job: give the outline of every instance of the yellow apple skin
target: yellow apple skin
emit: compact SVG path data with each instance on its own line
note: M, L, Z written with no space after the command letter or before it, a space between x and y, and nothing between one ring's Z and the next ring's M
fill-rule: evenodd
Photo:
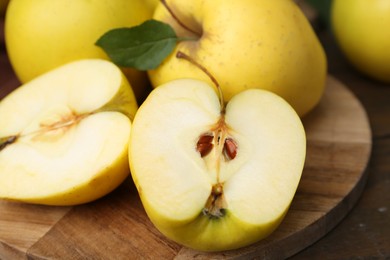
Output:
M203 251L221 251L235 249L252 244L268 236L278 227L289 208L299 182L304 164L306 152L306 142L304 129L296 112L280 97L268 91L253 89L244 91L232 98L222 116L219 101L211 85L192 79L182 79L167 83L153 90L139 109L133 122L129 148L129 160L132 177L148 216L157 229L170 239L190 248ZM218 156L221 151L216 141L209 154L204 158L197 154L196 141L202 133L210 133L216 124L223 125L226 119L225 129L230 129L232 139L236 139L238 148L237 157L230 161ZM216 182L223 185L223 216L212 216L205 211Z
M179 37L201 37L193 41L183 41L178 44L174 53L167 58L157 69L149 71L149 76L154 87L178 78L193 78L211 82L209 78L203 72L187 61L176 58L176 52L181 51L189 55L208 69L221 85L226 101L230 100L234 95L248 88L259 88L269 90L281 96L291 104L300 116L307 114L319 101L324 89L327 66L326 56L319 41L306 18L293 1L287 0L244 0L240 1L228 0L202 1L188 0L190 1L168 0L168 5L180 20L189 27L198 32L198 36L185 30L174 20L161 3L155 11L154 18L172 25Z
M217 219L213 220L199 212L199 215L192 219L187 220L180 223L166 218L157 212L154 208L150 206L146 198L140 193L141 199L148 216L154 225L158 227L159 231L169 238L181 244L193 249L212 252L217 251L221 251L237 249L257 242L267 237L279 226L288 210L288 209L275 220L264 225L255 225L242 221L227 211L223 219L219 220ZM203 232L198 232L201 227ZM231 239L227 242L227 238Z
M7 11L5 26L5 38L7 50L11 63L18 77L22 83L29 81L37 76L54 68L74 60L90 58L109 59L102 49L95 45L96 40L109 30L120 27L130 27L139 24L152 17L153 9L141 0L94 0L90 1L80 0L60 0L56 1L48 0L12 0ZM144 90L149 83L145 72L136 71L132 69L131 73L126 73L137 97L145 95Z
M152 10L153 13L154 11L158 5L158 3L161 1L159 0L144 0L145 4Z
M363 73L377 80L390 83L390 30L386 29L390 27L390 2L383 0L335 0L332 5L331 14L331 19L334 35L341 49L353 66Z
M111 192L121 184L129 175L129 166L128 159L127 144L125 149L114 163L103 170L88 183L82 183L78 186L74 186L72 189L56 193L49 196L35 197L19 199L15 199L13 200L26 203L46 205L63 206L69 206L78 205L90 202L100 198Z
M77 205L93 201L109 193L119 186L129 175L128 148L129 140L128 138L122 143L119 144L124 146L118 153L117 157L103 168L94 173L93 178L88 180L83 179L76 184L72 179L72 173L69 173L70 177L67 179L50 183L40 177L36 172L31 172L28 179L18 179L18 185L23 185L23 181L28 188L32 186L39 192L28 192L20 194L20 187L17 188L11 184L11 188L6 187L9 185L0 174L0 178L4 186L0 187L0 198L13 201L46 205L64 206ZM16 112L12 110L13 113L2 113L2 120L0 123L0 137L12 135L24 128L23 121L17 118L29 113L24 112L24 108L12 97L18 95L27 88L34 89L29 91L30 100L26 100L25 105L31 108L32 111L36 110L37 97L50 101L51 98L55 99L56 97L50 94L46 96L45 89L48 80L46 78L50 75L53 82L53 73L57 73L65 68L69 69L77 65L90 62L88 68L93 68L95 62L102 65L111 63L100 59L87 59L69 63L42 75L16 89L1 101L0 106L0 113L5 112L4 107L16 106ZM114 96L102 106L92 111L95 115L113 113L129 126L128 133L130 134L132 121L137 111L138 107L135 97L126 77L113 63L119 75L119 80L115 77L112 82L119 81L118 89ZM84 86L77 88L86 95L79 95L79 99L73 97L74 102L89 103L84 100L91 94L90 100L96 100L90 88L97 86L92 84L89 89L85 89ZM4 161L0 152L0 173L7 170L7 166L1 165ZM86 107L77 112L81 113L86 112L90 109L88 104ZM32 183L40 178L40 183ZM74 78L74 75L67 75L66 77ZM18 169L13 173L18 176ZM84 67L78 67L78 71L82 70ZM27 122L34 121L31 117ZM95 164L89 168L91 169L98 164ZM119 127L119 122L117 121L116 127ZM94 129L98 132L104 130ZM87 152L90 147L85 147ZM81 174L81 170L76 174ZM58 91L62 93L63 89Z

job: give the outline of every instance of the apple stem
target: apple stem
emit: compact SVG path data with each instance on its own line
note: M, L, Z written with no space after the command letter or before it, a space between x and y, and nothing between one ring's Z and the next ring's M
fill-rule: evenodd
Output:
M171 15L177 23L185 29L192 33L196 35L199 35L199 33L193 30L187 26L182 22L181 22L167 3L166 0L160 0L160 1Z
M1 151L9 145L13 143L18 139L18 135L13 135L15 136L4 137L6 138L0 138L0 151Z
M225 112L225 107L222 89L221 88L218 82L214 76L202 65L194 60L193 58L186 54L180 51L178 51L176 55L177 58L181 58L186 60L196 66L206 74L217 88L219 93L219 97L221 109L221 113L224 114Z

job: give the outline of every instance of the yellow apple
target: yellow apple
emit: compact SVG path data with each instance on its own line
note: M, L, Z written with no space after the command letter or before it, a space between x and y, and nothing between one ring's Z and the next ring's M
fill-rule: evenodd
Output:
M130 86L121 70L111 62L99 59L90 59L71 62L41 75L16 89L0 102L0 198L17 201L51 205L72 205L89 202L107 194L121 184L129 174L128 147L132 119L137 109L135 98Z
M390 1L382 0L334 0L331 9L331 19L334 35L341 49L351 63L361 72L375 79L390 83Z
M160 1L161 0L144 0L145 4L154 11Z
M276 229L283 219L293 198L301 176L305 159L306 147L305 131L299 117L291 106L283 99L269 91L257 89L245 90L234 96L225 106L221 104L213 88L205 82L193 79L178 79L167 83L154 89L139 109L133 122L129 148L129 159L132 176L146 211L154 225L167 237L185 246L204 251L217 251L233 249L249 245L266 237Z
M269 90L279 95L289 102L301 117L309 112L318 102L322 95L325 83L326 71L326 57L320 43L307 19L295 3L290 0L243 0L239 1L229 0L198 1L192 0L184 1L176 0L167 0L167 4L177 18L184 26L179 24L161 3L157 8L154 15L155 19L168 23L173 27L179 37L193 38L190 40L182 41L177 44L176 49L157 69L149 71L149 76L154 87L178 78L194 78L211 82L204 73L186 61L176 59L175 54L179 51L187 54L206 67L219 81L227 101L241 91L251 88L259 88Z
M5 38L8 54L12 65L17 75L22 82L26 82L47 71L70 61L87 58L99 58L108 59L105 53L95 45L96 40L108 30L120 27L130 27L139 24L152 17L153 8L145 4L143 0L93 0L89 1L81 0L11 0L5 22ZM133 70L127 74L137 97L144 96L148 81L146 73Z

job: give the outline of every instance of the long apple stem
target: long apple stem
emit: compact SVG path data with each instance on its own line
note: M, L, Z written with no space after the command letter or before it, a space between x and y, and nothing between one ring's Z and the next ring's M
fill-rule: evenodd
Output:
M181 21L175 14L168 4L167 4L166 0L160 0L160 1L171 15L177 23L185 29L191 32L196 35L199 35L199 33L193 30L187 26L182 22Z
M221 88L218 82L214 76L202 65L194 60L193 58L186 54L180 51L178 51L176 55L177 58L181 58L186 60L193 64L203 71L210 79L216 87L218 89L220 102L221 108L221 113L224 114L225 112L225 107L222 89Z

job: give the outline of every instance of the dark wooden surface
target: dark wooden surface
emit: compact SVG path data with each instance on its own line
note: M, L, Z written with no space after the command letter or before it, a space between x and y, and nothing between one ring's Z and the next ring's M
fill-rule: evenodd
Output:
M329 72L348 86L359 99L367 111L371 125L373 137L373 147L371 159L367 170L368 180L362 195L358 202L346 217L330 232L316 243L297 254L291 259L357 259L374 258L383 259L390 258L390 84L376 82L363 76L352 68L346 61L337 47L331 35L327 32L320 32L320 38L327 52L329 64ZM4 45L0 42L0 84L2 88L1 93L6 93L19 84L14 75L7 59Z
M368 169L368 179L362 195L358 202L345 219L324 237L313 245L302 251L291 259L297 260L302 259L390 259L390 84L377 82L364 76L353 68L344 57L331 34L327 31L321 31L319 35L327 54L329 66L329 72L350 88L364 106L368 115L372 131L373 141L372 153Z

